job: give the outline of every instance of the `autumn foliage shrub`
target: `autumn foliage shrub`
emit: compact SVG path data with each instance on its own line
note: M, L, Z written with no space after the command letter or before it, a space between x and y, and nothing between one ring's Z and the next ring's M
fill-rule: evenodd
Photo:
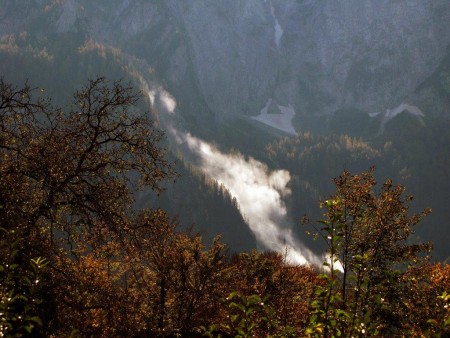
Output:
M322 203L325 213L316 230L328 243L329 255L324 273L320 276L316 267L298 266L286 260L287 254L255 251L230 255L218 236L207 246L199 235L178 229L178 222L159 209L138 210L134 209L136 193L144 189L162 192L162 182L176 176L160 143L163 135L136 106L140 96L127 85L96 78L75 94L73 106L55 107L42 91L26 85L20 89L0 79L0 336L138 337L209 336L237 337L360 336L400 336L449 335L449 318L450 270L448 265L432 264L428 261L429 244L409 241L415 226L429 211L409 215L410 197L404 196L404 188L387 180L377 192L373 170L356 175L345 172L335 180L336 193Z

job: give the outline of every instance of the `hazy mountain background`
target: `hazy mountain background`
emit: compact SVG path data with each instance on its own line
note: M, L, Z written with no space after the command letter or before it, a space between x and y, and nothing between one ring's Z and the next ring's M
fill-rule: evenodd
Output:
M298 223L304 212L313 220L319 217L318 201L333 191L332 179L346 169L356 173L376 164L379 181L390 177L407 187L407 192L416 196L414 211L430 206L434 210L417 232L422 239L435 241L435 258L444 259L450 256L450 131L450 5L448 0L323 0L189 0L0 0L0 73L5 80L21 85L27 78L33 84L41 87L62 106L70 102L72 92L96 76L128 80L147 95L141 109L150 109L160 128L167 130L167 147L177 163L182 177L159 197L143 193L137 204L164 207L185 226L192 226L210 239L219 232L234 251L259 247L282 250L285 245L304 259L313 260L313 254L307 248L320 252L320 244L310 241Z

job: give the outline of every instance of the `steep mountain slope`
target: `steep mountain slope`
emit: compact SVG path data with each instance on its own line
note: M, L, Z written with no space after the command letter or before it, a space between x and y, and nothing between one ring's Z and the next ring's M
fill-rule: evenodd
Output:
M344 107L351 107L370 112L387 109L399 104L435 69L443 57L450 42L450 9L446 1L395 1L354 1L291 1L277 2L265 1L225 2L219 2L214 5L201 1L193 2L178 9L189 38L192 63L203 93L213 110L223 113L253 115L263 107L269 97L283 105L293 104L297 113L314 114L330 113ZM277 39L277 24L282 27L282 36Z
M436 206L432 219L433 231L422 234L429 239L437 238L439 257L448 257L450 253L445 243L449 240L448 221L448 162L450 143L445 131L450 117L450 8L447 0L421 0L401 1L379 0L316 1L310 0L218 0L165 0L29 0L23 1L5 0L0 8L0 54L2 74L20 83L30 77L35 83L48 87L58 98L66 95L89 77L100 75L116 78L132 76L134 83L147 91L161 126L173 131L168 133L173 151L180 151L176 130L213 142L221 151L239 151L269 165L270 169L288 169L292 176L290 183L292 195L284 196L291 221L313 206L327 193L329 177L338 175L342 169L362 170L376 163L379 167L380 178L393 177L412 187L411 191L418 196L421 206ZM221 194L204 186L198 180L194 185L202 186L194 192L211 198ZM310 140L303 145L302 134L312 132ZM192 214L192 222L211 221ZM250 233L245 233L250 247L255 243ZM228 210L231 201L225 197L222 205ZM280 137L289 136L283 144L278 143ZM293 221L284 222L283 227L292 227ZM171 206L175 208L184 206L178 201ZM239 224L246 224L233 215Z
M77 31L92 39L118 47L128 53L144 58L153 67L176 97L183 101L181 84L195 85L198 94L218 120L230 115L256 115L271 97L277 104L286 106L292 104L297 115L296 124L301 127L300 114L326 114L345 108L353 108L368 112L382 111L393 108L411 97L414 91L439 65L446 54L450 41L450 7L446 0L424 1L419 0L409 1L307 1L189 1L89 1L83 0L10 2L0 10L1 23L0 30L1 34L39 28L43 34ZM25 18L17 16L26 12Z
M84 85L88 79L104 76L109 80L122 80L125 84L128 80L137 90L143 85L142 80L137 71L130 63L129 56L123 54L119 51L91 41L86 43L82 40L78 40L77 35L64 34L65 39L55 39L44 47L34 40L32 34L11 35L0 42L0 73L4 80L21 86L27 81L32 87L38 86L40 95L51 97L54 103L64 111L71 109L72 95ZM256 248L256 241L236 202L225 187L219 185L213 180L206 177L196 169L184 163L183 159L175 159L167 138L164 145L169 148L169 160L176 164L176 170L180 177L174 182L165 182L166 191L157 196L150 190L143 191L136 202L139 208L162 208L183 228L202 235L206 243L211 243L216 235L221 235L224 242L229 243L229 251L246 251ZM144 98L137 108L143 111L148 110L150 102ZM150 118L158 119L156 111L152 108Z

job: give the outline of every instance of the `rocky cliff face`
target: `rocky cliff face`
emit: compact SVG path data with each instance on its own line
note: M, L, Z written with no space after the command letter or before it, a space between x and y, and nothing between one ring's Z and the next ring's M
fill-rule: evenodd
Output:
M58 2L28 0L12 11L14 1L9 1L1 11L1 34L28 29L26 25L40 20L36 13L40 10L56 31L62 33L75 29L82 30L95 39L115 46L147 60L171 90L181 92L181 85L196 92L196 99L201 98L217 119L229 116L256 116L271 98L277 105L292 106L297 114L293 121L301 125L301 114L315 115L328 114L343 108L355 108L369 113L389 109L414 98L414 91L438 66L448 52L447 48L450 44L450 6L447 0L411 0L407 1L377 0L314 1L310 0L194 0L190 1L172 0L163 1L121 0L106 1L68 0ZM19 11L30 14L19 20Z
M214 110L221 113L253 114L263 107L269 97L281 104L293 104L297 113L317 114L330 113L344 107L353 107L370 112L386 109L398 104L407 98L416 88L439 64L450 42L450 8L447 1L369 1L349 0L345 1L218 1L213 2L197 1L180 7L177 15L182 18L189 42L192 63L203 93Z

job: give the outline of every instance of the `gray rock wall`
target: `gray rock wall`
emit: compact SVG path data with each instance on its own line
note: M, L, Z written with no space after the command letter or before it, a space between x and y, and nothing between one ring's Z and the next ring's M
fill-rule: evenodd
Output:
M188 5L184 4L178 13L188 34L193 66L206 98L215 111L222 113L250 114L263 107L268 98L272 97L282 104L293 103L297 111L312 114L330 113L342 107L351 106L368 111L377 111L401 103L436 68L443 57L450 42L450 4L446 1L425 1L421 0L405 1L354 0L338 1L256 1L191 1ZM279 47L274 42L274 15L283 30ZM274 9L271 17L271 4Z
M81 19L89 35L97 40L120 47L126 52L145 58L153 66L159 67L160 75L168 86L194 86L211 111L218 117L239 115L256 116L270 97L280 105L292 104L297 114L325 115L347 106L369 112L382 111L402 103L438 67L450 44L450 3L446 0L188 0L145 1L141 0L113 0L109 1L65 0L59 9L53 9L55 31L66 32ZM20 19L10 14L14 6L36 19L36 12L45 5L43 1L28 1L18 5L6 0L6 6L0 10L1 33L27 28L16 23L21 20L25 24L31 20L26 15Z

